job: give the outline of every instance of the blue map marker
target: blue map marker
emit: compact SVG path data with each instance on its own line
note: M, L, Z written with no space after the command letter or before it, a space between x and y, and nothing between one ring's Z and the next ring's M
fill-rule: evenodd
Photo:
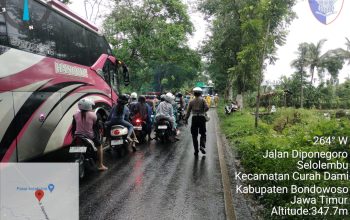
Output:
M55 186L53 184L49 184L48 187L49 191L52 192L54 190Z
M28 0L24 0L24 4L23 15L23 21L29 21L30 17L29 19L29 11Z

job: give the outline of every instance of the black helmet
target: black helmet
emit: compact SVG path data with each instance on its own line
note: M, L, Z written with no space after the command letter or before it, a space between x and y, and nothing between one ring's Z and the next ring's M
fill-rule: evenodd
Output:
M179 92L177 95L177 97L182 97L183 96L182 93Z
M126 94L121 94L123 95L119 96L118 100L118 104L119 103L124 105L128 103L128 98Z
M139 102L144 103L146 102L146 97L144 95L140 95L138 99Z

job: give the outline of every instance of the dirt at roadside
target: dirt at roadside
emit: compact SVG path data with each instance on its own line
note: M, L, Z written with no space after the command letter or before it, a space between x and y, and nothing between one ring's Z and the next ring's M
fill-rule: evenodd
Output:
M252 197L242 194L236 192L236 186L242 184L242 181L237 180L233 177L235 177L235 171L240 172L239 171L243 172L243 168L241 167L240 162L237 151L232 147L230 145L224 134L221 133L221 137L225 155L226 164L227 164L230 177L231 185L231 189L235 211L236 217L237 220L259 220L263 218L258 215L258 210L262 208L254 201Z

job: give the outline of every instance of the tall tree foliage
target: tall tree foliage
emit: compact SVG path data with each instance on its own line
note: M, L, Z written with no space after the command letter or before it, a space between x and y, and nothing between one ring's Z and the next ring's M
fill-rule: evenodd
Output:
M313 82L315 69L316 69L322 66L323 60L325 56L326 55L322 54L322 48L324 44L327 40L325 39L323 39L319 41L318 40L317 44L309 43L308 46L308 52L307 56L309 67L310 67L311 81L310 83L312 84Z
M309 92L313 90L314 87L312 81L313 83L314 70L317 69L320 80L320 85L317 86L322 91L324 86L331 87L331 96L327 96L331 98L335 97L336 91L336 87L335 85L339 83L338 76L340 71L343 67L344 63L344 59L346 59L346 51L340 48L328 51L322 54L321 50L322 46L326 40L322 38L317 44L309 43L304 42L299 45L297 53L297 59L293 60L291 64L297 71L296 73L300 75L300 107L304 107L304 95L303 90L306 86L310 87ZM308 86L306 83L306 78L309 77L306 70L308 66L311 77L311 82ZM326 84L325 84L324 80L325 74L329 74L330 78Z
M301 43L299 45L297 53L298 55L297 59L292 61L291 65L297 70L297 74L299 75L300 83L300 107L303 108L304 98L304 87L306 75L306 73L305 69L308 65L307 56L309 48L309 45L306 43Z
M216 86L217 89L224 92L229 99L232 99L232 88L235 77L229 74L228 73L228 69L237 65L237 53L239 52L241 43L241 28L239 8L239 0L205 0L200 5L200 9L206 14L208 19L212 19L211 31L212 35L205 41L202 50L208 61L208 65L207 69ZM236 76L236 80L238 81L242 78Z
M240 94L247 90L253 90L254 88L260 92L260 87L263 77L264 64L267 59L271 64L276 60L275 55L277 45L284 45L287 32L287 27L295 15L290 9L295 4L295 0L262 0L258 1L254 0L205 0L201 5L202 11L213 18L212 34L204 45L204 52L208 55L210 71L215 71L212 75L220 75L220 78L226 78L226 82L219 82L221 87L225 87L228 92L228 97L232 99L232 86L234 85L235 91ZM256 117L258 117L259 101L259 94L256 103L257 108Z
M199 54L195 51L191 50L186 44L188 35L192 34L193 26L189 19L185 5L179 0L146 0L142 1L122 0L115 0L114 8L112 12L105 21L104 26L105 32L110 42L113 46L118 57L128 63L133 74L133 79L131 83L133 89L146 91L155 89L162 90L166 90L179 88L196 77L201 69L201 62ZM140 88L140 81L142 83Z

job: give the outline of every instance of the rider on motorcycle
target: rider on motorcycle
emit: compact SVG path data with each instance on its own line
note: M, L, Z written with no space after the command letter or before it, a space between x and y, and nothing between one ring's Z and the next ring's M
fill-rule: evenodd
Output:
M182 93L179 92L177 95L176 99L177 107L177 112L180 113L177 118L178 122L179 121L183 118L184 114L184 111L186 107L186 104L184 99Z
M178 93L177 96L177 103L179 103L181 108L184 109L185 109L186 104L184 99L182 93Z
M129 108L130 112L130 116L133 117L135 114L135 107L138 102L137 98L137 94L138 93L134 92L132 94L131 92L130 99Z
M135 146L135 142L138 143L138 141L134 132L134 130L133 125L129 122L130 114L129 108L125 105L128 103L128 99L125 95L121 95L118 100L117 103L112 109L108 119L107 125L109 128L114 125L120 125L125 126L128 130L127 140L131 143L133 143L133 147L132 145L134 151L136 150ZM131 137L132 133L134 138L132 139Z
M146 127L145 125L146 132L150 141L152 138L150 137L151 133L152 125L151 118L152 112L151 108L147 102L146 104L146 97L142 95L140 96L139 97L138 102L135 107L135 114L134 114L136 118L140 117L142 121L146 122Z
M158 106L156 110L156 122L163 118L164 118L170 122L172 130L176 129L175 128L175 121L173 107L172 105L173 101L173 97L172 93L168 92L164 97L164 101L161 102Z
M102 171L108 169L103 163L103 152L102 145L100 142L99 132L99 128L97 122L97 117L96 113L92 110L92 106L94 105L93 101L89 100L90 99L82 98L78 103L79 112L78 112L73 115L72 130L72 134L74 138L76 135L80 135L90 139L94 142L94 144L98 149L98 154L99 160L98 169Z

